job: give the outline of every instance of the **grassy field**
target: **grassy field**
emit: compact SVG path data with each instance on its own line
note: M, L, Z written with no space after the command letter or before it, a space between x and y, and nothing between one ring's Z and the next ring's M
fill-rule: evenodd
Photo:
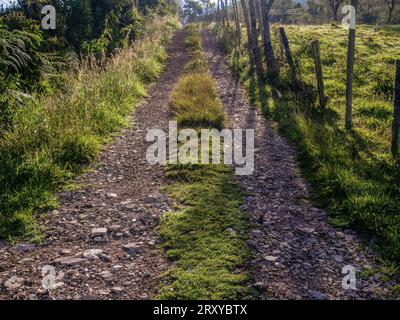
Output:
M354 92L353 132L344 131L347 30L333 25L322 26L284 26L307 94L296 95L289 91L289 75L286 63L281 69L280 84L275 84L281 95L277 98L273 98L270 85L258 87L247 71L248 60L244 49L237 55L226 43L227 35L223 36L231 56L232 65L237 71L241 79L247 83L250 98L278 123L280 129L298 148L298 154L304 173L313 186L315 202L329 210L332 222L337 226L354 228L364 235L370 245L377 248L389 259L400 260L400 171L390 153L390 142L393 107L395 60L400 58L400 27L384 27L358 26L357 33ZM310 50L310 42L314 39L319 39L321 46L321 54L326 91L329 100L327 110L321 110L318 104L314 64ZM278 25L273 25L272 30L277 59L281 56L277 39Z
M57 207L56 192L93 160L110 137L123 127L129 125L128 116L146 93L146 86L156 80L162 69L166 54L162 45L171 37L178 23L175 18L166 17L147 20L143 40L136 42L133 47L119 51L102 67L89 67L92 63L83 64L77 73L65 74L66 82L64 90L46 97L39 96L34 99L27 99L22 108L17 108L12 117L13 128L0 133L0 236L12 240L18 237L40 240L40 231L35 220L35 214Z
M247 292L246 284L250 276L241 267L250 254L245 242L249 223L249 216L240 210L243 194L234 179L233 168L224 165L184 164L171 165L166 166L166 174L170 182L168 189L169 195L179 204L179 211L163 214L159 229L163 246L169 258L175 262L174 266L168 274L165 285L160 290L158 298L165 299L234 299L246 296ZM221 103L217 98L214 80L205 71L206 62L202 60L199 32L191 25L186 41L191 59L187 65L188 74L182 76L171 94L170 103L180 128L188 127L197 129L214 127L219 128L224 125L224 115Z

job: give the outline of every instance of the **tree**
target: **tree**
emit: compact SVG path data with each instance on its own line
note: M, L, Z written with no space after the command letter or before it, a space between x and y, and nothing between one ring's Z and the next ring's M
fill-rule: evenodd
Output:
M316 17L322 15L323 8L324 7L315 0L308 0L307 3L307 11L313 19L313 22L315 25L316 21Z
M183 6L183 12L190 20L194 20L201 15L203 11L202 7L200 3L194 0L186 0L184 5Z
M260 49L258 41L257 22L256 12L255 5L255 0L249 0L249 4L250 24L251 27L250 32L250 45L253 56L257 75L260 81L264 79L264 72L262 62Z
M250 64L250 72L253 72L254 68L254 61L253 54L251 48L251 27L249 15L246 4L245 0L240 0L245 23L246 27L247 38L248 40L246 47L248 51L249 60Z
M333 20L337 22L338 20L338 11L341 5L343 4L344 0L327 0L329 6L331 10Z
M390 24L392 19L393 13L397 5L400 4L400 0L385 0L386 3L388 8L388 16L387 23Z
M272 45L270 30L269 14L272 7L274 3L274 0L261 0L262 17L263 23L263 37L264 51L265 59L267 67L267 75L270 80L276 80L278 73L278 69L276 64L276 60L274 55L274 51Z

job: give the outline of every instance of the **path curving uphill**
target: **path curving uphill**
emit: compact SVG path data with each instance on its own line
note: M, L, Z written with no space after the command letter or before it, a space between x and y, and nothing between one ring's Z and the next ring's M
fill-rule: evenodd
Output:
M360 299L383 298L388 294L392 283L383 283L378 275L373 275L363 279L357 279L357 290L345 290L342 286L343 275L342 268L347 265L354 267L358 271L377 268L376 257L368 249L363 247L356 234L350 230L339 231L329 224L326 212L310 204L308 187L300 176L298 165L295 159L295 151L261 114L257 109L249 104L244 87L236 79L228 64L227 58L220 52L214 35L205 29L202 34L202 44L207 56L211 74L215 78L220 99L223 103L230 122L229 128L255 129L255 170L253 175L238 177L239 181L250 195L246 197L243 208L251 213L251 220L254 225L248 243L255 258L248 264L254 280L254 287L260 291L262 299Z
M60 208L40 218L40 222L45 230L45 244L40 246L22 245L11 247L6 244L0 245L0 299L150 299L156 294L163 274L169 267L169 263L164 259L162 251L156 248L157 236L154 230L160 216L171 208L172 203L161 189L165 182L163 169L158 166L150 166L145 159L148 144L145 139L147 130L154 128L167 130L170 117L168 102L168 96L180 74L187 59L184 41L185 36L184 31L178 31L167 49L169 57L165 70L157 82L149 91L149 97L137 108L132 117L133 127L125 130L102 154L94 170L79 177L76 182L83 186L80 190L61 192L60 197ZM42 282L51 280L55 288L47 292L42 287Z

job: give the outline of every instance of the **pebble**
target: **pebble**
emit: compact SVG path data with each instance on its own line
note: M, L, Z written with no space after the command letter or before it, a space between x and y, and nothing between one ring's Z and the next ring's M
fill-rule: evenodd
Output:
M342 263L344 260L342 255L334 255L333 257L336 262L338 263Z
M33 260L35 259L29 258L25 258L18 261L20 262L18 263L23 264L29 264L35 261Z
M101 237L107 235L107 228L93 228L91 232L91 237L93 238L97 237Z
M122 287L116 286L114 287L112 287L111 291L115 294L122 294L124 290Z
M266 257L265 255L265 260L272 262L275 262L278 258L279 257L268 255Z
M14 276L13 276L7 280L4 284L5 287L9 290L14 290L19 288L24 284L25 280L25 279L20 277Z
M103 250L99 249L88 249L90 250L86 250L83 254L83 258L92 260L93 259L97 258L99 255L103 253Z
M117 194L113 193L107 193L107 197L110 198L117 198Z
M121 226L119 225L111 225L109 228L110 231L112 232L116 232L120 230L121 228Z
M74 256L71 257L60 257L53 260L54 262L55 263L67 266L78 265L82 264L88 261L85 259Z
M309 294L310 292L310 297L315 300L325 300L327 299L326 295L318 291L310 291Z
M147 196L145 197L144 197L143 201L145 202L143 203L149 204L154 203L156 200L156 198L152 196Z
M141 254L144 250L143 248L134 243L129 243L124 245L123 244L123 248L128 254L133 255Z
M17 246L16 244L15 250L19 252L24 252L22 253L34 250L36 246L35 244L18 244Z

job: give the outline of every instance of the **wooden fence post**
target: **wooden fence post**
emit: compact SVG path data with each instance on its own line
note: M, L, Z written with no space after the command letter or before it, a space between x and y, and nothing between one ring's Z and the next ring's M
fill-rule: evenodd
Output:
M322 67L321 59L320 54L320 45L318 40L315 40L311 42L311 47L312 53L314 60L316 73L317 83L320 105L321 108L325 108L327 103L328 98L325 96L324 89L324 85Z
M296 69L292 54L290 48L289 43L284 27L280 27L279 30L281 37L282 43L285 51L287 62L288 62L293 83L297 89L301 88L300 87L296 71Z
M355 51L356 33L356 29L350 27L349 30L348 44L347 57L347 65L346 88L346 103L345 124L345 128L350 131L352 127L352 114L353 92L353 85L354 71Z
M394 116L392 130L392 144L391 148L393 157L397 160L399 159L400 153L400 60L396 60L396 78L395 83L394 106Z

